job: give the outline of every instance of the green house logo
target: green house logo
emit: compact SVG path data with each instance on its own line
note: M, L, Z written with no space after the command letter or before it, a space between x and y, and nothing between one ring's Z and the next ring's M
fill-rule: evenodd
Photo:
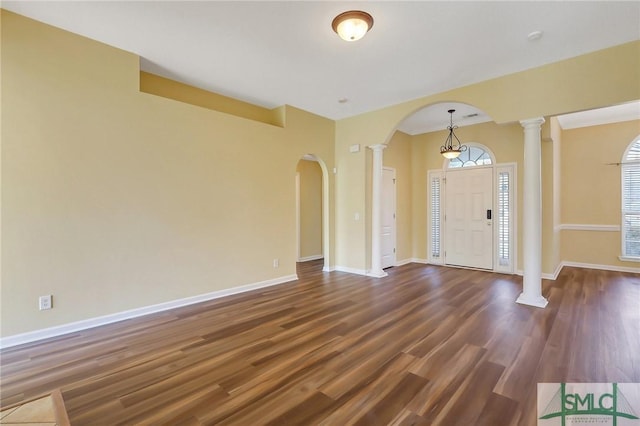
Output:
M557 389L542 411L538 411L539 420L558 419L562 426L583 424L610 424L614 426L618 426L618 420L627 419L624 424L640 424L640 419L636 413L638 400L634 397L635 407L631 404L627 398L621 391L617 383L605 384L588 383L578 384L538 384L538 397L541 398L541 385L557 385ZM640 384L630 384L635 386L632 390L636 398L640 388ZM538 421L539 425L559 423L547 423Z

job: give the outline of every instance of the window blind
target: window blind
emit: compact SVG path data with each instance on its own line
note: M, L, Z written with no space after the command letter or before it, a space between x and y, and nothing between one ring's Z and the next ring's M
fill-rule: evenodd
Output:
M640 163L638 164L626 164L622 166L622 208L623 256L640 257ZM636 140L629 148L623 162L624 163L640 160L640 140Z
M440 177L434 177L431 181L431 254L432 258L440 258L441 252L440 242L441 240L441 217L440 194L440 185L441 181Z
M500 172L498 175L498 260L500 265L505 266L509 265L510 259L510 223L511 219L510 214L510 174L507 172Z

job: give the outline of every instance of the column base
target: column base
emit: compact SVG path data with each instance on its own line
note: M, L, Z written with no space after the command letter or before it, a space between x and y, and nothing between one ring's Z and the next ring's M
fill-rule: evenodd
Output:
M368 272L367 271L366 276L378 278L382 278L388 276L388 274L382 270L376 271L372 270Z
M517 303L530 306L541 308L545 308L548 304L548 300L541 296L537 297L530 297L524 294L526 293L521 293L516 302Z

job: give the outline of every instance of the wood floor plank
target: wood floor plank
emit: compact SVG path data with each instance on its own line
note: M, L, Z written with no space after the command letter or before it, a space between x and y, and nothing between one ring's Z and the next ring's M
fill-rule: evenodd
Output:
M362 417L367 415L368 409L377 404L389 394L402 381L406 374L407 368L415 361L414 357L403 353L399 353L383 365L367 374L366 379L357 381L344 389L344 391L336 401L337 402L333 411L319 424L327 425L351 423Z
M478 426L511 425L515 419L515 415L517 410L518 404L516 401L492 392L488 396L487 400L474 424Z
M489 362L484 361L476 368L474 368L468 379L464 381L453 396L450 408L441 414L435 421L437 423L451 425L475 425L482 410L490 397L493 393L493 389L505 369L503 366Z
M384 397L375 404L365 409L363 415L357 420L355 424L360 426L373 425L377 424L381 425L385 425L392 421L400 411L405 408L409 401L422 389L427 385L428 381L423 378L410 373L406 373L401 376L402 380L395 385Z
M443 411L449 410L454 402L453 397L455 393L473 370L481 365L481 361L486 355L486 349L472 345L464 345L460 350L453 354L449 361L441 366L442 374L431 379L428 385L418 393L416 395L406 407L433 423L440 416ZM410 368L410 371L415 371L415 374L420 375L420 369L414 369Z
M322 272L322 260L298 264L298 280L287 283L10 348L0 350L0 407L8 407L59 391L72 424L153 424L192 425L232 424L309 425L361 424L372 425L535 425L537 382L640 382L640 275L565 267L556 281L543 281L543 293L550 303L544 310L514 303L523 288L521 277L427 265L413 264L387 269L389 276L379 279L338 272Z

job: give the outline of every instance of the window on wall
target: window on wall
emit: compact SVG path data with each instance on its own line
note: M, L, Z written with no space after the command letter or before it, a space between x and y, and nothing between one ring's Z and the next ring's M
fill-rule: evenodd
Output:
M622 160L622 165L621 169L622 179L622 256L640 260L640 135L628 147Z
M448 168L457 168L478 166L485 165L492 165L492 160L491 156L484 148L477 146L468 146L468 149L460 154L460 156L454 159L449 160Z

